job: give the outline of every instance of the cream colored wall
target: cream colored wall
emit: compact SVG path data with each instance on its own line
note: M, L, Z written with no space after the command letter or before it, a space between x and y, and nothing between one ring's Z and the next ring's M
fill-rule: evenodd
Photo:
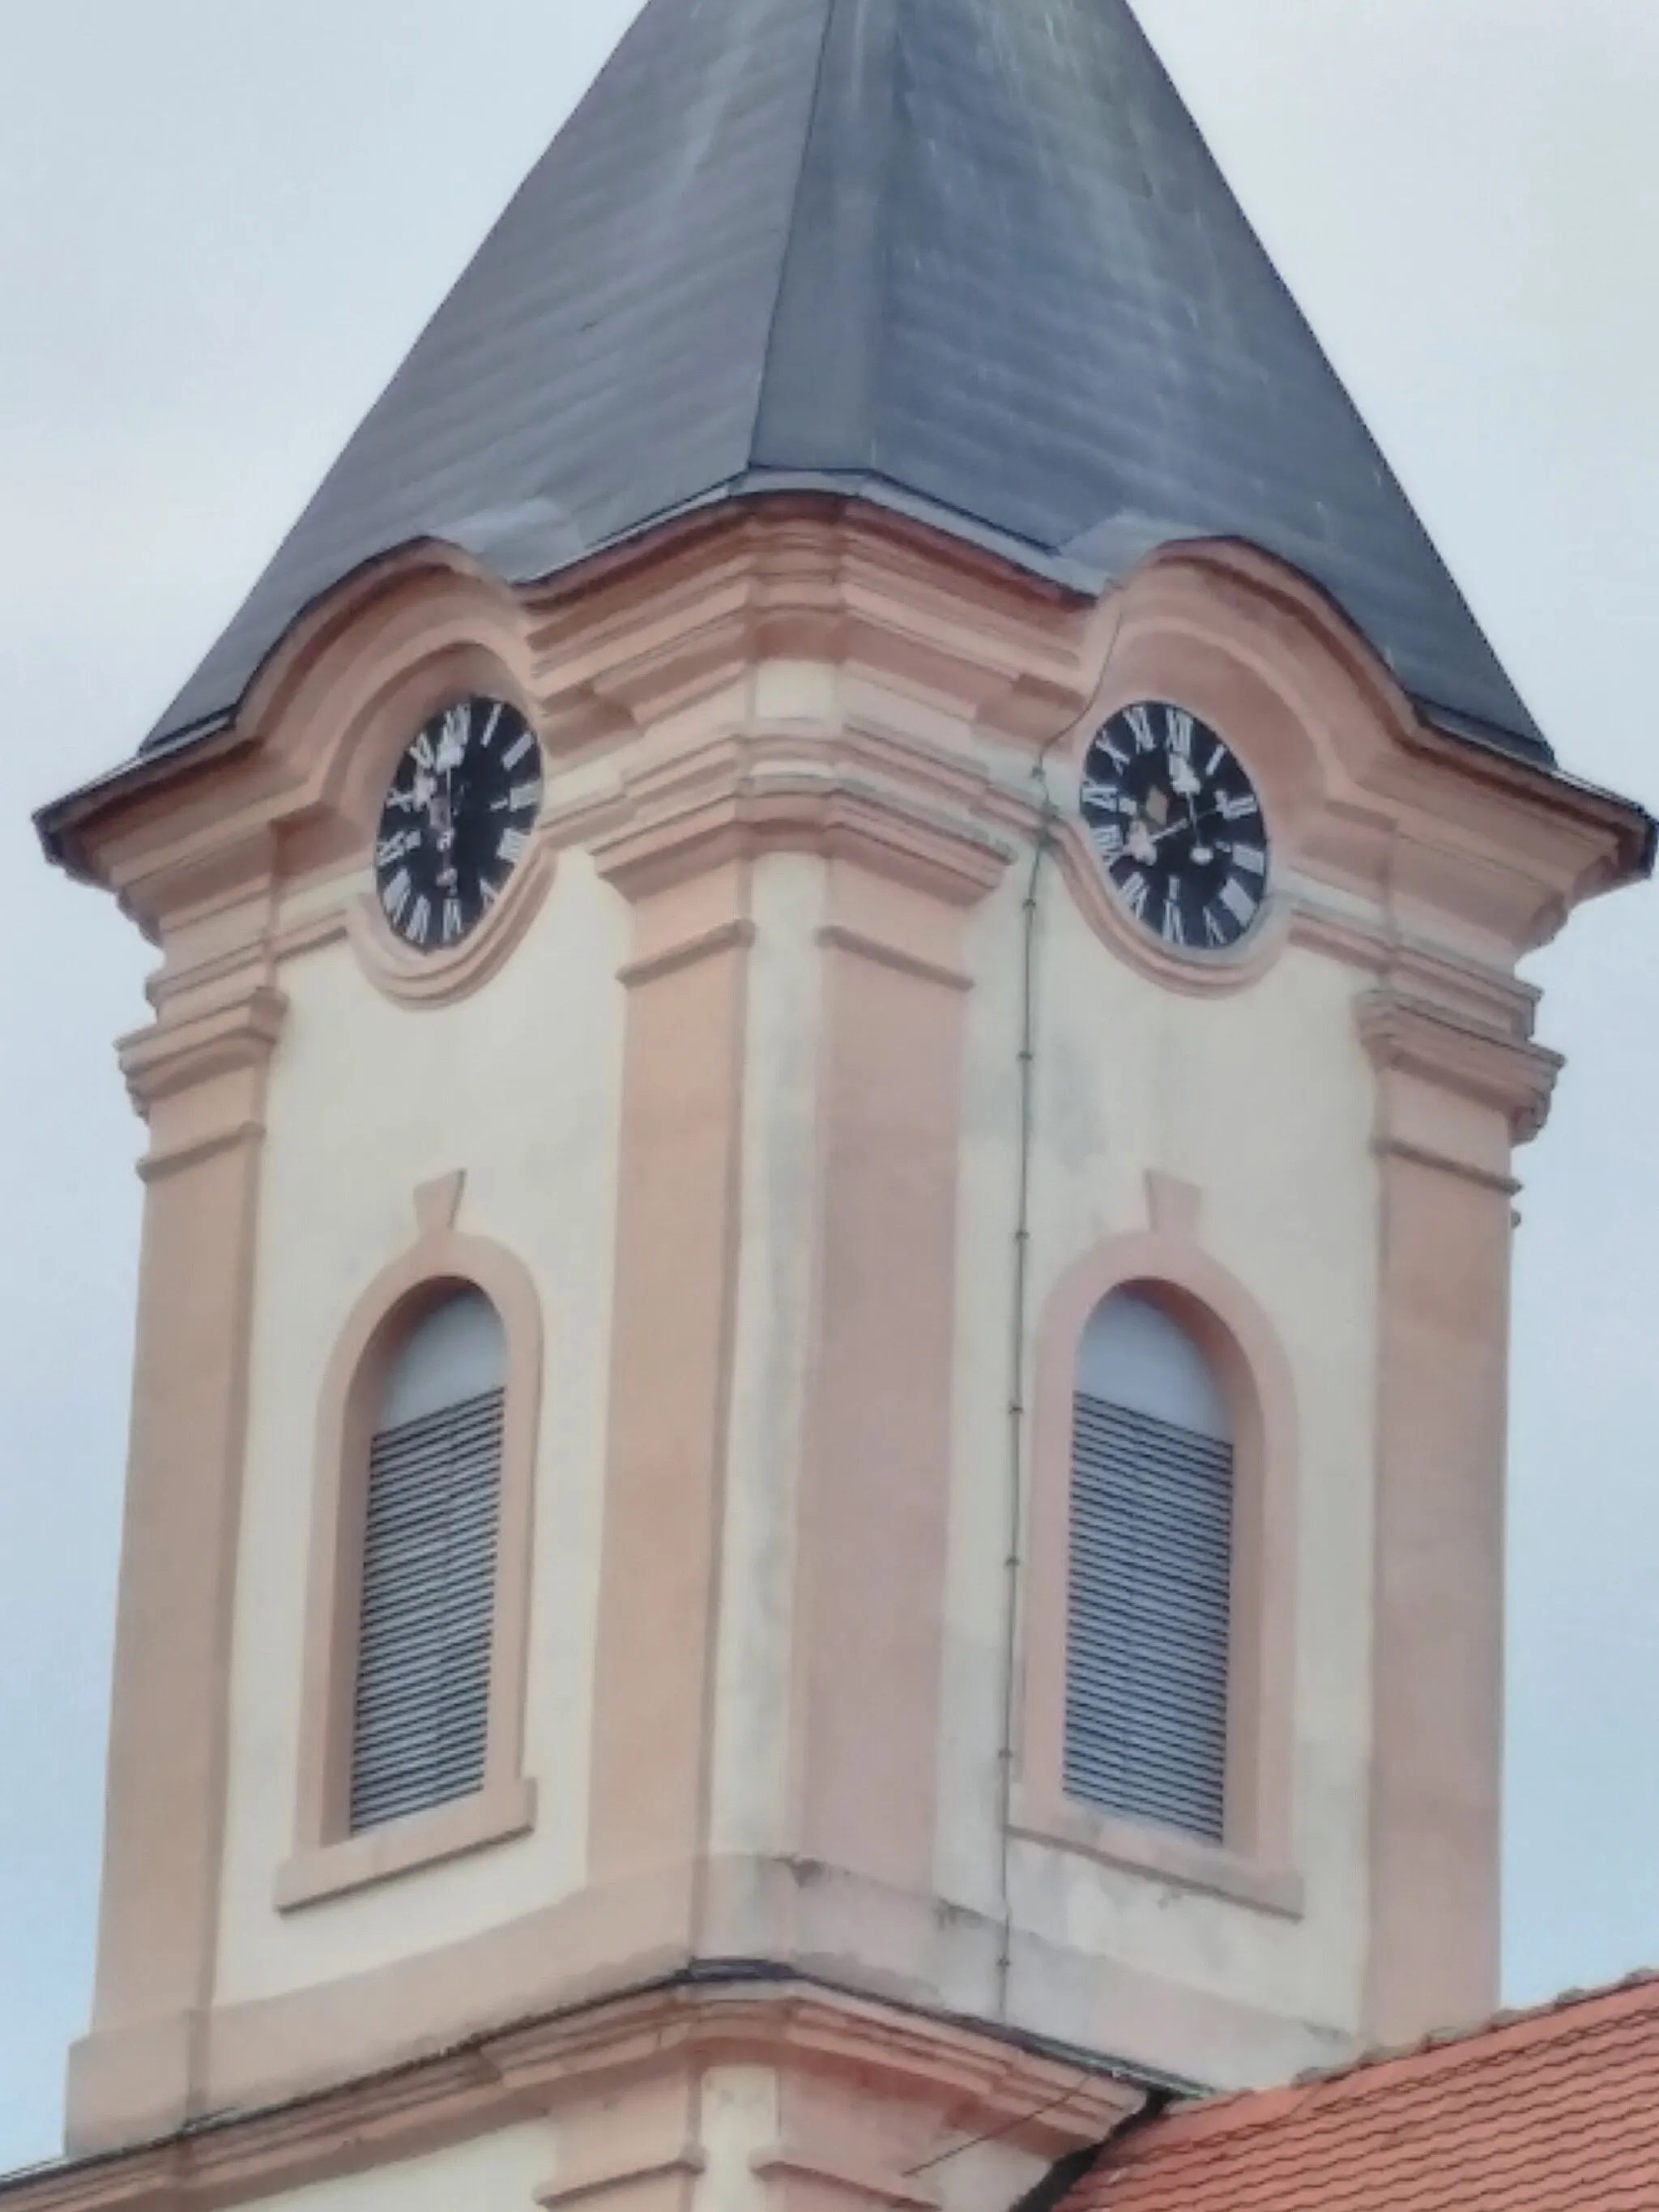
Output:
M553 1903L580 1887L603 1472L622 1030L629 915L575 852L523 944L483 989L447 1007L414 1012L384 1000L341 941L289 962L282 978L294 1006L272 1075L233 1682L233 1730L216 1997L234 2003L366 1971L410 1954L411 1900L418 1898L420 1949L434 1948ZM1334 2027L1356 2020L1364 1954L1370 1509L1376 1245L1371 1079L1353 1030L1354 973L1296 950L1239 996L1187 998L1142 979L1097 938L1054 869L1043 887L1030 1324L1056 1279L1092 1243L1145 1225L1145 1171L1180 1176L1205 1193L1204 1243L1267 1311L1296 1372L1304 1443L1295 1820L1309 1911L1299 1923L1024 1840L1010 1860L1019 1927L1032 1941ZM410 1877L279 1916L270 1884L291 1844L317 1386L342 1322L366 1284L410 1242L414 1188L459 1166L469 1171L460 1226L507 1244L533 1273L544 1300L547 1348L538 1472L526 1766L541 1796L532 1836ZM797 1501L815 1252L825 871L817 859L779 854L756 866L746 1038L741 1249L730 1408L709 1822L716 1855L790 1850ZM993 1921L1000 1911L999 1749L1003 1694L1009 1361L1024 859L972 921L962 1183L954 1502L947 1596L937 1883L941 1899ZM1042 2026L1089 2040L1089 1976L1057 1980ZM790 671L803 710L834 711L820 672ZM1018 763L985 757L1013 783Z
M716 1853L769 1854L786 1848L789 1814L792 1642L799 1472L803 1449L815 1263L817 1115L823 955L816 937L824 915L825 868L813 857L781 854L756 868L751 898L757 935L751 958L745 1036L741 1222L716 1664L717 1702L710 1796L710 1848Z
M453 2212L463 2205L471 2212L525 2212L535 2203L535 2193L557 2171L557 2130L544 2123L511 2129L394 2164L386 2164L261 2200L264 2212Z
M1364 981L1336 963L1291 950L1253 988L1221 999L1181 995L1143 980L1098 939L1053 871L1042 891L1030 1316L1034 1326L1057 1279L1093 1243L1146 1226L1146 1171L1157 1169L1200 1188L1204 1248L1248 1288L1279 1334L1294 1376L1302 1431L1297 1656L1295 1863L1306 1885L1306 1915L1297 1922L1024 1839L1012 1847L1011 1881L1020 1936L1316 2024L1352 2029L1359 2017L1365 1936L1370 1575L1378 1232L1371 1077L1356 1034L1352 1000ZM938 1881L944 1896L990 1915L1000 1911L998 1804L1009 1475L1008 1408L1016 1170L1016 1060L1020 1030L1022 878L977 916L962 1204L961 1313ZM1021 2008L1051 2031L1087 2039L1097 1992L1087 1977L1031 1975Z
M221 2003L267 1996L406 1957L417 1923L420 1948L440 1946L557 1899L581 1882L608 1353L623 993L615 977L629 946L627 911L581 854L570 854L528 936L497 977L453 1006L415 1011L390 1003L368 981L343 941L288 962L281 980L292 1009L272 1073L263 1182L246 1489L240 1539L227 1823L216 1993ZM272 1879L293 1844L306 1574L319 1387L338 1332L364 1287L413 1240L415 1188L459 1168L468 1175L459 1225L508 1247L532 1272L543 1300L545 1347L537 1488L525 1770L539 1785L539 1814L532 1836L403 1880L279 1915L272 1907Z
M716 2068L704 2076L698 2089L696 2131L703 2162L690 2194L691 2212L765 2212L776 2201L766 2179L756 2168L778 2144L781 2124L778 2076L771 2069L757 2065Z

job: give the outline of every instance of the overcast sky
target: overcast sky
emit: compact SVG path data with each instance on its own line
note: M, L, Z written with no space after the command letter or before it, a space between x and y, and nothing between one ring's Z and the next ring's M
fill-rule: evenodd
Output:
M143 1018L143 949L110 905L49 875L33 848L28 810L130 752L207 646L635 9L622 0L0 0L0 697L5 707L0 815L0 2170L56 2149L63 2053L88 2008L112 1594L138 1219L137 1142L108 1045ZM1659 803L1651 603L1659 583L1659 7L1644 0L1136 0L1231 179L1540 719L1574 769ZM1652 1246L1659 1222L1659 904L1645 891L1593 908L1534 969L1550 992L1544 1033L1573 1057L1552 1129L1524 1164L1513 1454L1508 1985L1519 2002L1659 1960L1659 1475Z

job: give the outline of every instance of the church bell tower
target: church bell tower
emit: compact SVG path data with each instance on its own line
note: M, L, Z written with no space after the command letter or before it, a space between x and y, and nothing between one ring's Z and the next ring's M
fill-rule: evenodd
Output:
M1584 900L1648 872L1653 825L1559 769L1121 0L652 0L161 725L125 767L45 811L52 857L112 894L158 948L150 1021L120 1051L147 1133L145 1222L94 2014L70 2063L70 2150L52 2203L575 2206L654 2212L1005 2206L1165 2092L1268 2080L1481 2014L1496 1994L1506 1323L1517 1146L1541 1128L1558 1071L1516 967Z

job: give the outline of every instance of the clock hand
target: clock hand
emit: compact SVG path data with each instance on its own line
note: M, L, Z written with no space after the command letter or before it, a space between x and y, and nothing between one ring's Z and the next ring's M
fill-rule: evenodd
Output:
M1203 824L1221 817L1224 811L1220 806L1205 810L1202 815L1194 812L1188 821L1174 823L1152 835L1152 842L1154 845L1160 844L1169 836L1178 832L1191 832L1195 835Z

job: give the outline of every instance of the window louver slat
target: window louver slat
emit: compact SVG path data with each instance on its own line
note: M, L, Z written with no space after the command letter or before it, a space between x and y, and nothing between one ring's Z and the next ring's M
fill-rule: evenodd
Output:
M1224 1827L1232 1538L1232 1451L1228 1444L1080 1393L1075 1401L1064 1779L1068 1793L1110 1812L1220 1841Z
M482 1786L487 1747L504 1395L500 1389L380 1433L372 1445L365 1532L350 1800L350 1824L354 1833L449 1802Z

